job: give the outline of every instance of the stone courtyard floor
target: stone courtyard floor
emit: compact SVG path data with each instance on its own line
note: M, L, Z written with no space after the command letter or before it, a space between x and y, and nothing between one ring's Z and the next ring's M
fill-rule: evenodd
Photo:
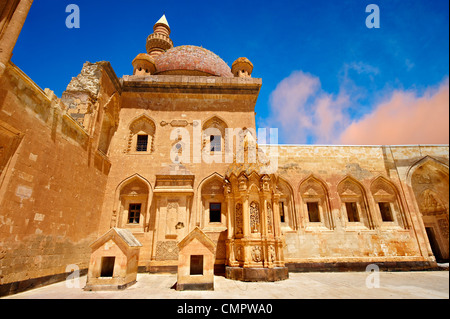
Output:
M215 291L176 291L173 287L177 279L176 275L170 274L138 274L137 283L123 291L113 291L89 292L83 290L86 280L85 276L79 278L79 287L68 288L66 282L61 282L10 296L3 297L2 299L356 299L449 299L449 271L425 271L423 272L382 272L378 273L356 272L330 273L289 273L289 280L271 283L247 283L230 280L220 276L215 276ZM374 287L369 289L367 284Z

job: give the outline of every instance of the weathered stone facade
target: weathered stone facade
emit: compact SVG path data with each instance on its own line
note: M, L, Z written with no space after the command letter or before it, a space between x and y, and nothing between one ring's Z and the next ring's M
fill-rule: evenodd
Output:
M66 277L71 264L86 272L90 256L90 244L113 227L130 230L141 245L138 269L149 272L176 271L178 263L178 244L197 226L215 243L215 271L225 271L224 266L258 269L285 266L291 271L362 269L371 262L388 269L419 269L435 267L435 259L448 259L449 165L449 145L371 146L259 146L269 154L278 153L276 173L252 175L258 168L233 166L234 152L229 157L226 151L239 149L238 138L228 140L226 134L231 128L237 136L246 129L255 130L255 106L262 80L251 77L253 66L247 59L238 58L231 69L212 52L196 47L173 47L166 18L155 24L154 33L147 42L147 52L133 59L133 74L118 79L108 62L86 63L79 76L73 79L59 100L48 88L44 92L16 66L7 60L0 81L0 295L12 293Z

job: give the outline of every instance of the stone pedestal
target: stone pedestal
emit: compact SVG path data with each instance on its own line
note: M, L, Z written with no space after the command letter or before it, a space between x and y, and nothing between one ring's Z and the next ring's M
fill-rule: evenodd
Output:
M226 278L234 280L244 281L249 282L272 282L289 279L288 267L264 268L253 268L231 267L225 267L226 273Z

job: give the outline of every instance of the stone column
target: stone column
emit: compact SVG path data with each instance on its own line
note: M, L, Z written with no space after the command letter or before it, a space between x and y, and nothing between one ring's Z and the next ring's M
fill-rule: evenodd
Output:
M260 224L261 234L261 241L262 245L261 245L263 257L263 267L268 267L269 255L268 249L267 234L268 233L267 228L267 201L265 191L261 197L260 195L260 201L262 206L260 212L260 220L261 226Z
M2 76L7 64L11 58L12 52L16 43L25 21L31 6L34 0L20 0L9 22L6 26L5 30L0 39L0 77ZM4 8L7 9L8 5Z
M279 210L279 203L280 195L278 194L274 194L273 197L273 226L273 231L275 239L275 266L277 267L284 266L284 262L279 262L284 260L283 252L283 248L281 232L281 222Z
M227 204L227 229L226 252L226 260L227 265L232 266L234 266L236 258L235 259L234 250L234 219L235 221L234 211L235 207L234 202L232 196L229 195L227 191L225 193L225 200Z
M250 264L252 260L251 253L251 247L245 242L248 242L248 238L250 237L250 226L249 205L249 197L246 193L243 197L244 197L243 204L243 239L242 241L243 245L244 263L244 267L249 267Z
M234 225L235 216L234 211L235 207L234 202L232 196L226 194L225 199L227 207L227 234L228 232L227 238L229 239L234 238Z
M250 234L250 225L249 206L249 199L248 195L244 195L243 208L243 236L244 238L248 238Z
M279 210L279 202L280 196L277 194L276 193L273 197L273 223L273 228L274 237L276 238L280 238L281 236L281 222Z

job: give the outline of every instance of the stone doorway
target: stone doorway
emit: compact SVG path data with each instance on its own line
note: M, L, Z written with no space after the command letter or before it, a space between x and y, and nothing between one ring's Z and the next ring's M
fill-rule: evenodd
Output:
M426 227L426 231L431 247L432 250L437 262L441 262L444 261L436 236L435 232L432 227Z
M417 201L418 207L420 211L428 240L430 245L431 251L438 262L449 261L449 180L448 167L429 157L427 157L419 163L417 167L413 172L411 178L411 185Z

